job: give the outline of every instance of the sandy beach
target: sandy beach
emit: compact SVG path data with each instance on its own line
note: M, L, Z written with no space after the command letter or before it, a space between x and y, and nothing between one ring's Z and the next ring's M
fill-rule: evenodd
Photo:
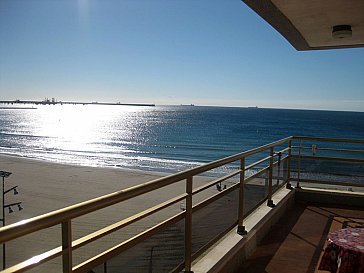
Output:
M6 211L6 225L25 219L36 216L93 198L153 180L167 174L110 168L103 168L76 166L61 164L9 156L0 156L0 170L12 172L11 176L5 179L5 189L18 185L19 194L14 196L12 192L6 193L5 202L7 204L21 201L24 209L20 211L14 206L14 212L10 214ZM113 206L100 212L92 213L87 216L76 219L73 223L73 232L74 238L78 238L101 227L114 222L165 199L167 195L162 195L153 193L144 198L129 202L125 202L124 209L120 210L120 205ZM39 253L57 246L61 243L59 227L53 227L40 234L39 232L7 244L7 265L11 265L29 256L35 250ZM47 266L43 266L42 272L59 272L59 267L51 262ZM170 186L168 192L172 194ZM115 217L116 213L119 219ZM176 188L183 189L177 186Z
M97 197L159 178L168 174L112 168L87 167L53 163L44 161L1 155L0 160L0 170L11 172L11 176L5 179L5 189L18 185L19 194L15 195L11 192L5 195L5 204L22 201L23 210L19 211L15 205L14 212L9 214L6 209L6 224L10 224ZM184 192L185 187L184 181L124 202L76 219L72 223L72 230L73 238L76 239L107 225L120 220ZM7 250L7 266L12 265L26 258L30 258L35 253L39 254L60 245L61 241L61 231L59 225L43 231L32 234L6 244ZM128 238L146 227L157 223L161 220L173 215L182 210L179 203L168 209L151 216L146 219L105 238L98 243L74 252L74 262L79 262L103 249L115 244L115 235L120 243L121 238ZM60 259L46 263L33 272L60 272ZM195 187L199 184L208 178L196 179Z
M23 203L24 210L18 213L7 214L7 225L23 219L32 217L84 201L93 198L152 180L166 175L166 174L114 168L110 168L88 167L53 163L45 161L36 160L10 156L0 156L0 170L12 172L11 176L5 180L6 188L18 185L19 195L13 196L10 192L6 196L7 203L19 201Z

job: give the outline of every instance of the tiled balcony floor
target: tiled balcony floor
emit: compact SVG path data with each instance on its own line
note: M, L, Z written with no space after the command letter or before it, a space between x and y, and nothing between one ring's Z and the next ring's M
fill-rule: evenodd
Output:
M257 249L239 272L246 273L321 273L327 272L317 270L318 264L326 244L326 238L328 233L348 226L353 227L364 227L364 210L359 210L316 206L301 204L296 204L293 208L286 213L272 229L270 233L265 237Z

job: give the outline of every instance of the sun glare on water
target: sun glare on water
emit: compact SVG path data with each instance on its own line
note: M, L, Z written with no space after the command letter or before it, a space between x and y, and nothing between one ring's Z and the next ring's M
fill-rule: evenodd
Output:
M37 119L36 120L37 124L34 124L32 134L45 137L49 140L42 144L50 149L56 148L64 150L81 151L93 151L97 150L97 143L107 142L116 137L121 138L132 138L130 130L126 130L130 125L131 120L127 118L129 112L136 112L142 110L141 108L126 106L116 106L115 108L107 106L77 105L57 105L53 106L43 106L36 110ZM115 136L115 127L119 127L117 131L118 136Z

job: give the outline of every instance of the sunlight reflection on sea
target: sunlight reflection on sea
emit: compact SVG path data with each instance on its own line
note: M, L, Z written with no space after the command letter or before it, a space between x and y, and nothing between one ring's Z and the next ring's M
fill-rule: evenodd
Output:
M168 172L181 171L292 135L323 136L350 138L363 138L364 113L352 112L319 111L297 110L233 108L224 107L160 106L153 107L116 105L112 106L94 105L41 105L34 109L0 109L0 153L70 164L117 167Z

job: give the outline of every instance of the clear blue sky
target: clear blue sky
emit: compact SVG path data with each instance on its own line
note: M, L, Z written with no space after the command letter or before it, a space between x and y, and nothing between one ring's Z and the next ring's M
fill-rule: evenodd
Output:
M63 101L74 100L168 104L184 104L246 106L349 110L364 111L364 48L321 51L298 52L277 32L239 0L64 0L0 0L0 99L41 99L54 97Z

